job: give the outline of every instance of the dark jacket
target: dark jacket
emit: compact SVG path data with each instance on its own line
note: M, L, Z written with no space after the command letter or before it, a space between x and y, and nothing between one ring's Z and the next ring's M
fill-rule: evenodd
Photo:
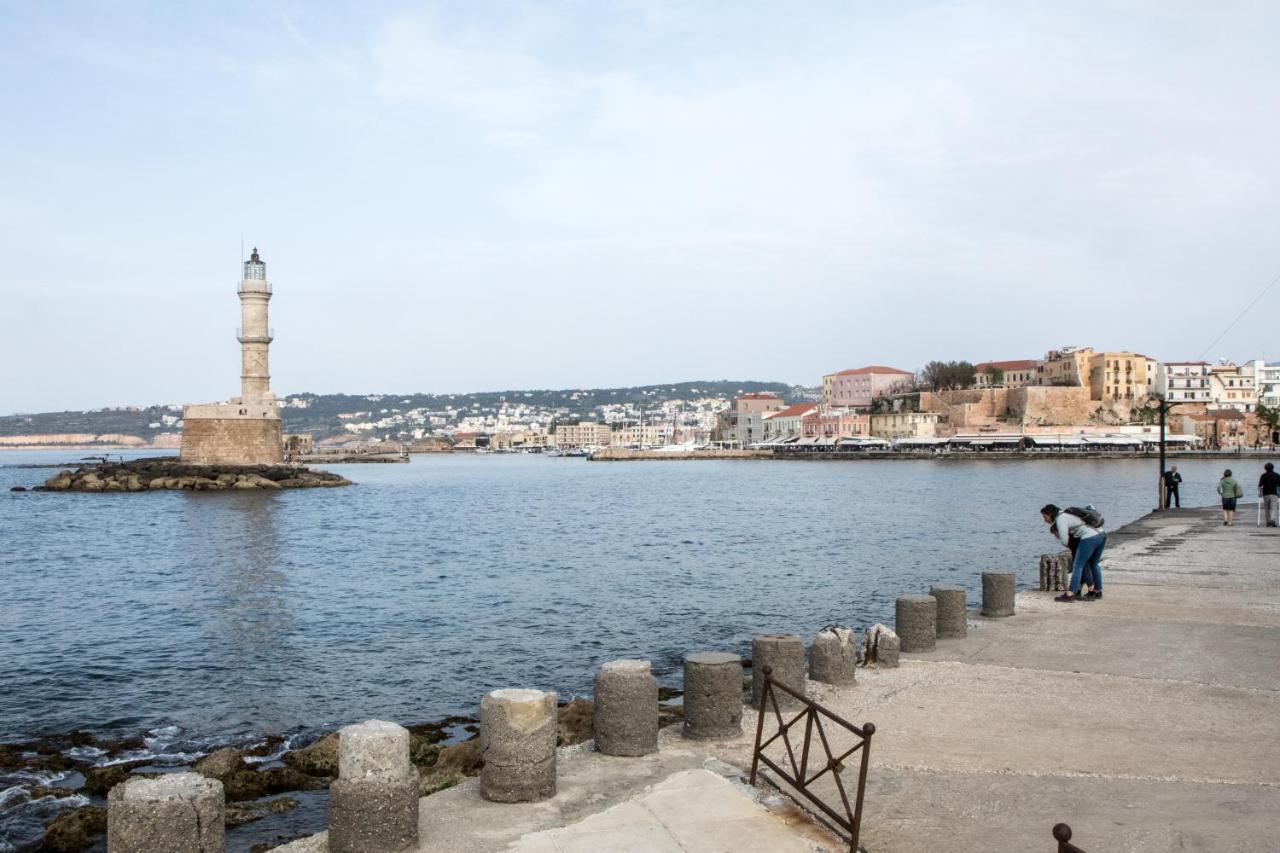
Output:
M1180 473L1167 471L1164 474L1165 483L1167 488L1174 489L1183 481Z
M1268 471L1263 474L1258 482L1264 496L1273 496L1278 494L1280 489L1280 475L1273 471Z

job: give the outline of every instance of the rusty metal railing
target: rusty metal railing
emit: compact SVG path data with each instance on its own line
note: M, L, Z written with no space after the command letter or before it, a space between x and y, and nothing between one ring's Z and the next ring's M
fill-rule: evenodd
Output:
M868 770L870 740L875 731L874 723L865 723L860 727L849 722L785 684L772 679L772 668L767 666L761 670L764 676L750 778L751 785L756 783L758 766L762 763L831 819L836 825L850 834L850 853L857 853L866 779ZM855 734L859 739L857 744L837 755L833 750L823 723L825 719ZM843 814L816 795L810 786L830 771L843 808ZM860 767L853 806L841 775L845 767L845 759L861 751ZM801 702L804 708L791 720L784 722L775 693L780 690ZM763 750L780 738L783 742L791 773L764 754ZM809 776L811 747L815 730L825 756L817 772ZM767 740L762 740L766 709L771 707L779 729ZM799 762L791 740L792 729L803 720L804 726Z
M1072 831L1070 827L1064 823L1059 823L1053 827L1052 834L1054 838L1058 843L1057 848L1057 853L1086 853L1082 849L1071 843Z

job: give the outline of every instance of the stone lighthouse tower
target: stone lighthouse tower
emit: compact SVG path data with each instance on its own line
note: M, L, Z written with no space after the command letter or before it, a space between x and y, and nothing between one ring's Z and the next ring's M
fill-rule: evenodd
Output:
M275 399L269 388L268 348L272 340L272 331L268 323L268 304L272 295L270 283L266 280L265 267L255 246L249 261L244 262L244 273L238 289L241 306L241 324L237 337L242 347L241 399L231 401L250 404L273 403Z
M227 403L189 405L185 407L181 449L181 460L195 464L240 465L261 465L280 464L283 455L280 416L275 395L270 391L268 350L274 336L268 320L268 306L273 290L266 278L265 265L255 247L249 260L243 263L243 275L237 290L241 305L241 324L236 334L241 347L241 395Z

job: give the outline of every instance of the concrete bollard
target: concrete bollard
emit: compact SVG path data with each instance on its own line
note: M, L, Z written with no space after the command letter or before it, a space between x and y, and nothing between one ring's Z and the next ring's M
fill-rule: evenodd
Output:
M752 644L752 684L751 701L753 707L759 709L763 691L765 667L770 667L773 680L787 686L801 695L805 695L805 650L802 638L795 634L762 634L754 637ZM778 690L773 693L779 708L799 707L801 703L786 692Z
M901 651L911 653L932 651L936 645L937 600L931 595L899 596L896 601L896 615L895 630L901 642Z
M481 750L484 763L481 774L481 794L487 800L506 803L539 801L556 794L556 750L558 727L556 693L529 689L499 689L486 694L481 703Z
M151 779L140 778L127 781L112 788L108 796L108 853L222 853L224 846L224 793L222 783L193 772L182 772Z
M900 641L896 634L882 634L877 643L876 662L878 668L897 668L900 663L900 652L901 648Z
M338 747L339 777L330 785L328 850L332 853L371 853L416 850L418 843L418 775L410 760L410 735L407 729L392 722L371 720L340 728Z
M659 716L657 680L652 676L650 660L621 659L605 663L599 669L594 680L594 737L596 750L607 755L620 756L640 756L656 752L658 748Z
M686 655L684 666L684 713L683 736L693 739L717 739L734 738L741 735L742 704L742 661L739 655L721 652L697 652Z
M831 626L819 631L810 648L809 659L809 678L814 681L835 685L853 685L856 680L857 651L854 635L847 627Z
M1040 589L1044 591L1062 591L1067 590L1072 566L1072 557L1069 551L1041 555L1039 563L1040 583Z
M964 638L967 633L967 618L966 589L958 586L935 586L930 587L930 595L936 599L936 637L940 639Z
M1007 617L1015 614L1015 577L1013 573L990 572L982 572L982 579L983 596L981 614L987 617Z

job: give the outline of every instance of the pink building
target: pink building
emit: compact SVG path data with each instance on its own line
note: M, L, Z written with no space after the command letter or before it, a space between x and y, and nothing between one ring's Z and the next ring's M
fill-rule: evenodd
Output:
M844 370L834 374L830 398L827 402L834 407L870 408L873 399L893 393L906 387L913 379L913 373L889 367L873 365L856 369Z
M868 437L870 433L870 415L846 410L825 409L820 411L816 410L804 415L801 420L801 430L804 438L818 437L828 439Z

